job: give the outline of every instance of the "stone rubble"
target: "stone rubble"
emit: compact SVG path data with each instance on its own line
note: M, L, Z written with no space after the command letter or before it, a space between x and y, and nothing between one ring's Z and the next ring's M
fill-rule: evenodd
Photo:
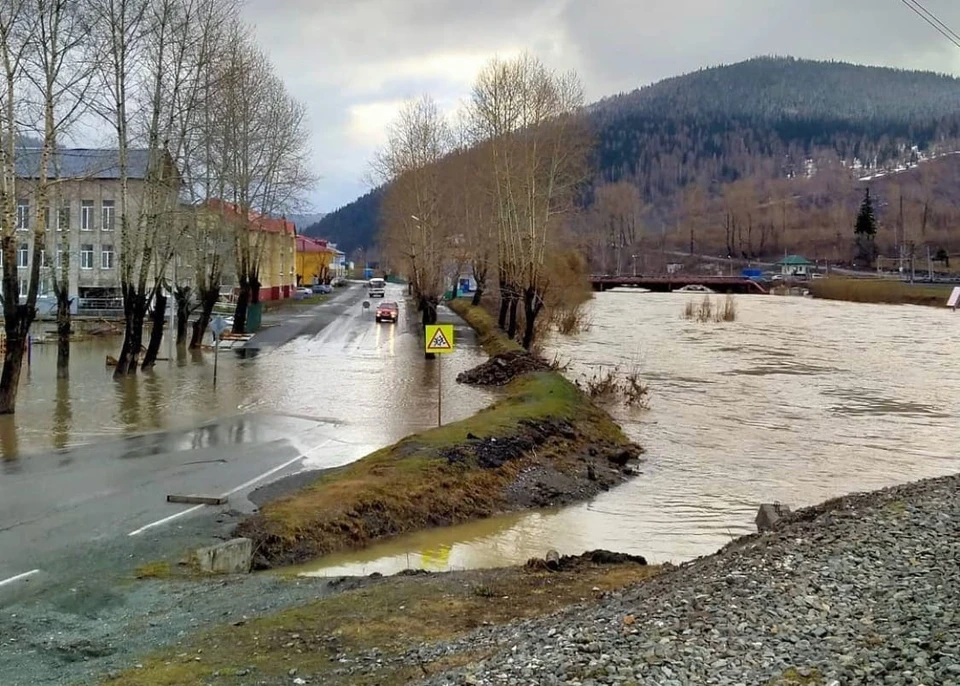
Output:
M476 664L425 679L428 686L472 685L551 686L734 684L919 685L960 686L960 476L951 476L838 499L788 515L773 532L738 539L716 554L677 567L648 582L556 615L502 627L485 627L460 640L423 646L397 660L424 666L429 674L431 662L460 653L493 655ZM372 656L355 655L355 669L362 672Z

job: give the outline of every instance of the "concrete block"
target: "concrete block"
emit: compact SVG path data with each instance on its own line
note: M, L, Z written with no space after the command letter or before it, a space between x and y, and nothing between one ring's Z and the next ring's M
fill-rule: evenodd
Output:
M770 531L774 529L778 521L790 513L790 507L778 503L771 504L761 504L755 520L759 532Z
M250 572L252 560L252 540L247 538L237 538L220 544L196 550L194 555L201 572L220 574L245 574Z

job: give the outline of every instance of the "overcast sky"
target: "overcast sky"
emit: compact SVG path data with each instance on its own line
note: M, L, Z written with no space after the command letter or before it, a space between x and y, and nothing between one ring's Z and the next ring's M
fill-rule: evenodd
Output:
M373 151L383 142L385 128L404 99L430 93L442 106L452 109L467 96L475 74L492 55L508 57L528 48L551 67L578 70L590 101L709 65L773 54L932 70L960 75L960 51L897 0L249 0L245 12L290 90L308 105L315 167L321 179L311 200L317 211L332 211L370 189L364 178ZM952 29L960 33L960 4L955 0L920 0Z

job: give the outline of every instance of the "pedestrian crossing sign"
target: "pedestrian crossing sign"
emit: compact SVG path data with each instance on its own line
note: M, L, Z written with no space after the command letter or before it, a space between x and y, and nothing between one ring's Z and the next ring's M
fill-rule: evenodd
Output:
M448 324L425 325L425 351L428 353L451 353L454 349L454 340L453 325Z

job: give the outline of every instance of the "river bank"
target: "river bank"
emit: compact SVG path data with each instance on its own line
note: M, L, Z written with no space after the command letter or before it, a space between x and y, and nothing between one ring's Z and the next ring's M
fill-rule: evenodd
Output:
M360 548L385 538L427 528L450 525L512 511L562 505L586 500L626 480L636 472L631 464L641 453L608 415L558 372L498 334L495 324L483 310L458 302L455 310L475 329L492 360L461 376L474 384L504 386L504 397L469 418L416 434L343 467L320 474L315 480L264 504L258 512L239 525L235 534L254 540L254 567L260 569L295 564L337 551Z
M210 684L313 684L348 685L420 683L429 686L513 684L774 684L782 686L817 684L960 684L960 597L954 591L960 579L955 561L960 552L960 476L948 476L840 498L794 512L770 533L740 537L714 554L680 565L657 568L629 560L600 565L604 558L573 558L569 569L552 572L539 563L506 569L435 574L409 573L390 578L336 579L328 583L335 593L300 608L238 621L186 638L105 683L115 686Z
M937 307L944 307L952 290L953 285L911 284L897 280L877 279L860 279L826 278L811 281L808 286L811 295L815 298L863 303L892 304L907 304Z

